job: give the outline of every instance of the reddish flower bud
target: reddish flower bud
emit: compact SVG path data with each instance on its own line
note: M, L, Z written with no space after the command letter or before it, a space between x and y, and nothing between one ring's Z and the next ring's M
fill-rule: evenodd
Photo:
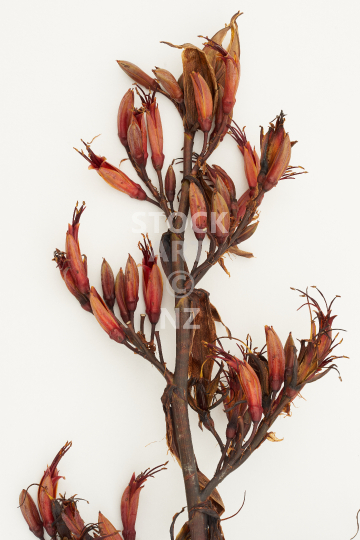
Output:
M144 297L146 308L146 313L148 316L151 323L155 325L158 321L160 317L161 311L161 306L163 291L163 283L161 273L159 267L155 262L150 272L147 284L145 287L145 293Z
M147 132L146 122L145 118L146 116L143 110L136 110L134 113L135 118L139 125L141 130L142 139L142 143L144 156L144 166L146 166L148 156L147 147L147 139L148 141Z
M245 393L252 421L255 423L259 422L263 413L262 402L262 395L261 386L258 378L255 372L251 366L246 362L238 360L238 371L242 387Z
M128 148L127 135L128 129L131 121L133 108L134 108L134 93L132 89L129 89L125 94L122 99L119 107L117 120L118 134L121 143L124 147Z
M122 496L120 505L121 517L123 525L123 536L124 540L135 540L136 536L135 526L137 515L139 502L139 498L141 490L144 486L143 485L149 477L153 477L153 475L163 470L166 463L151 470L147 469L144 473L142 473L135 478L135 474L134 472L131 478L129 484L126 488Z
M239 59L235 53L233 58L229 53L223 59L226 69L225 78L224 93L222 103L223 113L228 116L232 111L236 101L236 93L238 88L240 77L240 64Z
M137 303L139 299L138 295L139 287L139 275L137 266L133 258L129 255L126 266L125 271L125 279L124 288L126 305L129 312L134 312L136 309Z
M284 174L289 164L291 155L291 148L294 143L290 142L289 135L285 133L284 126L285 117L282 111L277 118L275 125L271 124L269 129L265 136L263 133L263 129L261 129L260 141L261 145L261 158L260 162L261 168L261 172L259 178L259 183L261 183L264 191L268 191L275 186Z
M213 114L213 101L211 92L206 82L202 76L198 73L192 71L191 75L194 91L195 102L198 114L198 120L200 127L203 132L209 132L211 128L212 124Z
M189 195L189 202L193 228L195 236L199 240L203 240L205 237L205 232L204 232L207 228L207 210L205 200L201 191L199 187L193 182L190 184Z
M145 73L137 66L130 62L118 60L117 62L121 69L134 81L150 90L154 91L160 88L156 80L151 77Z
M225 184L230 194L232 200L235 200L236 196L236 191L234 183L230 177L221 167L217 165L213 165L213 169L215 169L216 173L222 180Z
M173 100L179 103L183 102L184 98L183 92L175 78L170 72L164 69L156 68L153 72L160 83Z
M244 162L245 174L250 188L256 188L258 175L260 171L260 162L257 154L254 147L252 150L250 143L247 141L246 145L245 145L243 150Z
M98 519L99 527L99 531L102 537L108 537L113 540L122 540L122 535L121 537L120 533L111 523L100 511L99 514Z
M285 358L285 371L284 376L285 384L288 386L291 382L293 376L294 366L296 359L296 349L294 341L290 332L284 348Z
M176 179L174 170L172 166L170 164L165 177L165 190L166 196L169 202L173 202L175 197L176 183Z
M247 204L251 198L251 191L249 188L241 197L237 203L236 222L238 223L243 217L245 215Z
M163 290L163 283L161 273L157 263L157 258L154 253L150 240L144 236L144 244L139 243L139 247L143 254L142 264L143 274L143 292L146 308L146 313L148 316L150 321L154 326L158 322L161 312L161 306Z
M107 162L105 157L98 156L94 154L89 145L82 141L86 147L88 153L88 157L83 153L85 152L76 150L90 163L89 169L95 169L100 176L112 187L122 192L127 194L132 198L142 200L146 200L147 196L146 194L139 184L134 182L124 173Z
M64 509L61 514L61 518L64 523L75 539L83 538L92 538L88 535L86 535L86 529L85 524L78 510L77 511L76 503L72 502L67 502Z
M82 294L89 294L89 281L87 276L86 267L83 259L81 255L78 243L75 241L73 236L67 231L66 240L66 251L67 257L71 271L73 277L77 288Z
M270 386L272 390L277 392L280 388L284 381L285 363L285 355L283 347L279 338L276 333L273 329L273 327L265 326L266 339L267 347L267 351L269 370L269 374Z
M53 517L51 500L56 498L57 484L60 478L57 467L61 459L71 446L71 442L64 445L55 457L50 467L47 468L40 482L38 492L38 505L45 529L49 536L54 537L56 533L56 529L54 525L54 517Z
M221 194L214 190L212 199L211 230L217 240L219 244L223 244L228 236L230 228L230 215L228 207L224 199Z
M291 144L290 139L287 133L282 143L268 172L265 180L263 184L263 190L268 191L278 184L278 182L281 178L289 165L291 154Z
M146 127L145 129L145 142L143 134L141 127L140 128L143 115L143 113L139 117L140 122L140 126L138 119L133 115L129 127L127 135L127 139L130 153L135 163L141 167L146 165L147 155L147 149ZM146 145L144 149L144 141Z
M111 310L113 309L115 301L115 288L114 277L113 272L108 262L104 259L101 268L101 279L103 295L104 300L108 308Z
M69 262L65 253L55 249L54 256L54 260L59 268L61 276L63 279L68 289L72 293L79 302L82 308L87 311L91 313L91 308L89 300L88 295L82 294L79 290L71 273Z
M130 321L130 316L126 305L125 294L125 277L121 267L116 278L115 285L115 294L116 298L119 308L122 319L126 323Z
M294 366L297 357L296 354L296 349L294 341L290 331L289 336L286 341L284 349L285 357L285 369L284 380L287 387L291 382L293 376Z
M94 287L91 287L90 296L90 301L93 313L95 317L101 326L109 336L110 338L119 343L122 343L125 339L125 334L123 329L119 322L114 315L109 309Z
M224 182L219 175L216 175L215 182L215 187L220 194L224 199L229 209L231 206L231 199L229 191L227 187Z
M44 540L44 533L43 524L36 506L32 498L28 492L23 489L20 494L19 499L19 503L22 514L31 532L39 539Z
M60 269L60 273L68 289L77 299L85 310L91 312L91 308L89 302L88 295L90 288L87 276L87 263L86 256L81 256L78 235L80 222L80 218L85 208L84 203L79 210L76 206L74 210L72 224L68 224L68 230L66 236L66 253L59 250L55 250L54 255L54 259Z
M229 370L226 376L228 383L229 390L224 400L224 407L226 415L228 419L228 424L226 430L226 435L227 439L233 439L236 435L238 431L238 420L240 416L243 416L246 410L247 406L246 402L236 405L234 404L245 399L245 395L241 385L237 369L229 366ZM233 364L237 366L237 362Z
M150 145L152 154L152 162L155 170L161 170L163 166L164 159L163 148L163 134L161 120L159 111L158 106L155 99L154 100L149 107L146 112L147 125Z

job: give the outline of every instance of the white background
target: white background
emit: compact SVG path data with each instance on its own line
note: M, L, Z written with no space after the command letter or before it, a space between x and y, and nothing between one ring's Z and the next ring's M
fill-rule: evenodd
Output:
M2 237L2 283L1 500L3 530L13 538L31 538L17 507L20 489L40 480L43 470L66 440L73 440L73 447L61 463L60 491L90 500L79 507L86 522L96 522L98 509L120 528L119 500L131 474L170 460L167 471L148 481L141 496L137 528L139 540L166 539L172 516L186 504L180 468L167 453L164 421L160 398L165 383L152 367L108 339L93 317L83 311L67 290L51 258L54 248L64 249L66 227L77 200L88 203L80 228L81 250L88 255L90 282L99 289L101 259L105 256L115 271L125 265L128 251L140 262L132 215L138 211L150 212L154 209L109 188L72 149L101 132L92 148L116 165L126 155L115 134L118 103L131 83L114 60L130 60L149 72L156 65L180 75L180 52L158 41L202 43L197 34L213 35L239 8L245 13L239 20L242 74L234 117L258 148L259 125L266 125L282 108L287 114L286 129L296 144L291 163L305 166L309 174L281 183L263 201L258 232L242 247L256 254L254 259L227 261L231 279L217 266L201 282L236 337L244 339L249 332L258 346L264 345L264 324L272 325L284 342L291 329L295 338L308 338L309 322L307 310L296 311L302 300L290 288L317 285L329 299L339 293L333 312L340 314L334 327L347 329L339 352L351 358L339 361L343 382L333 373L303 391L306 400L296 400L292 418L279 419L274 428L282 443L265 443L257 453L219 488L229 516L238 509L247 490L246 506L236 518L223 522L226 539L349 539L356 531L355 514L360 507L359 462L359 365L358 358L359 310L358 197L359 4L355 1L288 0L227 2L182 0L175 3L163 1L15 1L3 4L0 25L2 59L1 136L3 187L1 201ZM165 140L165 167L181 153L181 121L170 103L159 97ZM224 167L236 183L239 195L245 190L242 157L230 137L210 160ZM218 460L217 445L208 433L201 433L192 414L194 441L201 471L211 476ZM163 337L166 359L172 367L174 331L168 322ZM155 246L164 227L155 235L153 217L146 216L147 227ZM193 258L194 244L190 233L188 254ZM163 305L170 311L173 300L167 295ZM128 162L122 168L136 180Z

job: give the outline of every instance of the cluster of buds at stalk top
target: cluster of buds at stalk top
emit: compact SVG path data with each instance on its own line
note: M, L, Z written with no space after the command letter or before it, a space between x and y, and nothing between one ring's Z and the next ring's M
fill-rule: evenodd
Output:
M57 466L60 460L70 447L72 443L66 443L55 457L50 467L46 469L38 488L38 505L40 513L28 490L22 489L19 498L19 506L23 516L31 532L40 540L44 540L44 529L53 539L68 540L90 540L94 538L101 540L111 538L115 540L135 540L136 533L135 529L140 493L147 479L154 476L159 471L166 470L167 463L160 465L137 476L133 474L129 484L126 488L121 499L120 510L124 530L122 538L119 530L115 528L109 520L99 511L98 523L85 524L77 508L78 501L83 500L74 497L66 498L60 494L57 499L56 493L58 480L63 477L58 476ZM92 532L93 536L88 533Z
M90 287L87 275L87 257L81 255L78 237L80 222L80 218L85 208L85 202L80 208L76 205L73 215L72 224L68 224L68 230L66 234L65 251L55 250L54 255L54 259L58 266L62 277L68 289L77 299L84 310L91 312L91 308L89 300Z
M153 329L159 320L161 312L161 306L163 291L163 283L161 273L157 263L157 256L155 256L151 243L147 237L144 237L144 242L143 244L139 242L139 247L143 254L142 264L143 278L143 292L146 308L146 312Z
M90 164L88 168L96 170L99 175L112 187L128 195L132 198L140 200L147 200L147 195L140 185L134 182L124 173L119 169L107 162L105 157L98 156L91 150L90 145L82 141L86 148L88 156L86 156L82 149L81 151L74 149L87 160Z
M137 516L140 493L147 479L154 476L154 474L166 469L167 462L162 465L160 465L152 469L148 469L136 477L134 472L128 485L125 490L122 496L120 505L121 517L123 525L123 531L122 531L124 540L135 540L136 535L135 526Z

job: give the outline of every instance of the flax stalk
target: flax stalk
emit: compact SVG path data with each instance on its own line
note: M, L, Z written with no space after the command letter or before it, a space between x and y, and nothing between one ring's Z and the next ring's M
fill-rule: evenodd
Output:
M207 522L206 515L197 511L192 512L193 508L201 503L200 493L200 489L194 452L191 435L188 412L187 388L188 384L188 373L189 357L191 349L193 334L192 330L186 328L189 318L191 306L191 302L190 297L183 297L176 305L178 315L176 337L176 364L174 376L174 382L175 390L172 395L172 410L173 414L176 439L183 475L188 508L190 521L191 540L207 540Z

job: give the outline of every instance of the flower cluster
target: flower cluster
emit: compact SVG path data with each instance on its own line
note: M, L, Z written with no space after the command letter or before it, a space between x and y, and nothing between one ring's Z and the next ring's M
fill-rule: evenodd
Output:
M226 432L226 462L241 458L241 453L251 444L257 433L258 426L262 420L269 427L281 412L289 412L290 404L306 384L319 380L331 370L338 370L333 362L337 357L332 354L338 343L332 335L332 326L335 316L331 314L332 303L326 306L326 313L322 311L318 302L306 292L300 291L306 299L306 304L310 309L314 307L315 313L311 317L311 330L310 339L300 341L301 346L298 354L291 332L284 346L273 327L265 326L266 344L266 357L263 351L257 352L249 343L239 346L243 358L237 357L229 353L220 345L207 344L211 358L225 363L228 368L223 370L223 381L219 380L218 394L222 394L228 422ZM251 436L244 442L252 423L253 427ZM269 434L265 431L263 439Z
M81 255L78 236L80 218L85 208L84 203L79 210L76 205L74 212L72 224L67 227L65 252L55 250L54 259L57 263L61 275L69 290L76 298L84 309L94 314L95 318L112 340L130 346L128 342L132 339L126 334L126 325L134 325L134 315L139 298L139 274L137 265L134 259L129 254L124 273L121 267L115 279L112 268L104 258L101 267L102 298L94 287L90 287L89 280L87 276L87 257ZM150 241L146 237L144 245L140 244L143 255L142 267L143 271L143 293L148 317L153 329L152 338L158 321L160 317L163 288L161 273ZM117 303L123 323L118 319L114 312L115 299Z
M101 540L108 538L115 540L135 540L136 533L135 526L138 510L140 493L146 480L158 472L166 469L167 463L145 471L136 477L133 473L129 485L125 488L120 505L120 512L123 525L123 536L100 511L97 523L85 525L77 507L78 499L74 496L68 499L60 494L57 498L57 484L60 478L57 467L61 459L70 448L72 443L66 443L55 457L50 467L47 467L38 486L38 509L27 488L21 491L19 498L19 505L23 516L31 532L40 540L44 540L44 529L53 540L90 540L94 538ZM89 533L93 531L94 537Z

